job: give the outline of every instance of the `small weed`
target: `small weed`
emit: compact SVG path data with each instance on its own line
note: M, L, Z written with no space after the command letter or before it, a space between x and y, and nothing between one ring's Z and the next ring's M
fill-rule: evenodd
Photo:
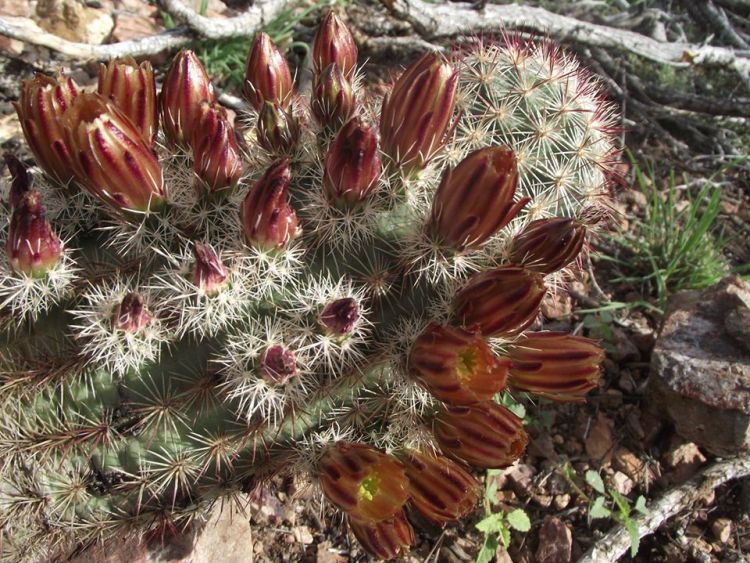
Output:
M476 558L476 563L488 563L494 559L498 545L498 539L506 549L510 545L511 537L511 530L527 533L531 527L531 522L526 512L521 507L508 512L492 512L490 506L497 492L497 485L495 477L501 471L497 470L487 470L487 485L485 491L485 508L486 514L485 518L476 524L476 528L484 534L485 541Z

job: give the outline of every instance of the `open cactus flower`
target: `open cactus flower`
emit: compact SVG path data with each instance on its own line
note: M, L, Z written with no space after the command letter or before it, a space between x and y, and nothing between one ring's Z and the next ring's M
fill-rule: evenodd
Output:
M283 48L264 33L249 41L243 109L235 118L223 107L199 58L189 49L176 53L158 90L150 63L123 59L102 64L97 92L86 92L66 77L29 79L16 107L35 167L8 156L8 191L1 194L0 377L0 529L11 560L36 561L123 533L145 537L202 520L216 504L232 503L275 474L295 474L316 484L368 554L385 559L405 555L420 541L422 525L447 526L472 512L479 498L476 469L505 467L522 457L528 439L521 420L496 401L506 387L558 401L581 401L597 386L603 353L595 340L533 329L548 287L562 292L599 224L587 219L606 206L618 154L617 115L594 78L560 49L512 38L467 49L451 57L428 52L407 66L381 98L364 93L357 67L357 48L342 16L327 14L312 46L312 84L300 91Z

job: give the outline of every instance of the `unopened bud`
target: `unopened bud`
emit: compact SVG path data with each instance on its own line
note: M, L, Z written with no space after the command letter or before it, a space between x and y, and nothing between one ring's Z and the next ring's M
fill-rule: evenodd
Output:
M262 377L268 382L272 384L282 384L297 373L296 357L292 351L280 344L275 344L268 347L265 351L261 360L260 371Z
M391 518L373 523L360 521L352 517L349 518L349 524L353 533L366 553L377 559L387 561L407 555L416 541L414 531L402 509Z
M313 43L312 54L313 63L315 72L319 73L332 64L336 64L346 78L352 80L358 57L358 51L350 31L340 18L331 10L321 24L317 32Z
M298 122L290 110L286 110L277 104L266 101L262 106L258 119L257 128L258 143L270 153L277 155L286 154L297 145L300 133Z
M246 65L244 94L246 99L259 113L265 101L279 106L282 109L288 109L292 102L293 84L291 74L286 60L283 55L267 33L261 32L254 38L248 57Z
M341 336L347 335L353 331L360 317L360 308L355 298L347 297L330 302L324 308L319 317L321 323L327 331L334 335Z
M209 189L210 193L230 192L238 182L242 173L242 159L233 127L229 123L224 109L217 105L204 102L201 105L201 116L193 133L191 145L193 153L193 169L197 175Z
M354 118L341 128L334 141L329 147L325 163L323 185L327 198L334 203L355 204L365 200L376 186L381 172L381 162L376 133L372 127L361 122L359 118Z
M531 221L512 241L510 252L510 261L523 266L530 270L545 274L549 274L564 268L579 255L585 242L586 228L582 222L572 218L559 217Z
M334 129L340 126L350 118L355 108L355 99L351 84L335 64L331 64L322 71L320 76L316 77L312 95L311 105L313 113L321 125Z
M21 195L14 209L11 217L6 245L6 250L12 269L16 272L32 277L42 277L57 265L63 253L62 243L52 230L50 225L45 216L45 210L38 192L34 191L29 191Z
M11 187L9 192L8 201L11 208L15 208L19 203L24 194L30 191L32 184L32 178L27 168L17 157L10 153L4 153L4 159L6 164L11 175Z
M229 273L216 252L208 245L195 241L193 248L195 262L192 272L192 280L195 286L205 295L210 297L218 294L228 284Z
M136 334L140 332L148 326L151 320L151 315L147 309L144 300L142 296L132 292L125 295L122 300L115 308L112 318L112 326L113 330L117 330L132 334Z

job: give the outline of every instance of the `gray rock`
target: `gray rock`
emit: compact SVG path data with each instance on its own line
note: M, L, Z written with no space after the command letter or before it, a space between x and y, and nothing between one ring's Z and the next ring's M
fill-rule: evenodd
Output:
M717 455L728 455L750 447L750 355L746 338L750 333L750 285L737 277L730 277L723 280L713 287L703 291L680 292L670 299L663 323L652 354L650 379L652 408L673 422L679 435Z

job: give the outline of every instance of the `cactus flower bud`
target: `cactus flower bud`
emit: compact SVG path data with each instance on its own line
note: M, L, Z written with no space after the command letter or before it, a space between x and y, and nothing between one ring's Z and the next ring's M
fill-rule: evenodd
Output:
M372 523L392 518L399 513L409 497L408 482L403 464L395 458L364 444L343 442L338 442L328 449L320 461L318 478L326 498L353 518L363 522Z
M11 186L8 197L8 202L11 208L15 208L19 203L24 194L30 191L32 184L32 178L27 168L17 157L10 153L5 153L4 158L5 162L11 175Z
M60 78L59 81L47 76L38 74L32 79L23 82L19 102L14 104L25 137L38 165L49 175L61 183L65 184L75 177L61 119L63 114L78 94L78 87L71 78Z
M282 109L288 109L292 102L293 82L287 62L283 55L267 33L262 32L256 35L251 47L246 64L244 95L249 104L260 112L265 101L278 105Z
M6 252L13 271L32 277L42 277L56 266L62 256L63 248L61 240L54 234L48 221L45 216L45 210L38 192L32 190L22 194L16 204L11 217L6 245Z
M484 339L478 334L459 328L432 324L419 336L412 348L409 358L409 370L429 392L441 401L456 405L467 404L490 399L505 387L509 361L494 354Z
M193 153L193 168L198 177L205 183L211 193L228 192L234 188L239 180L242 173L242 159L233 127L229 123L226 116L226 111L218 105L201 102L201 115L193 132L191 145Z
M563 217L554 217L532 221L512 240L510 251L510 262L524 266L530 270L546 274L552 273L565 267L579 255L585 241L586 229L584 224L575 219Z
M441 525L459 519L474 508L479 497L480 486L476 479L462 466L446 457L427 454L408 449L402 458L410 484L411 503L427 519L437 525Z
M447 406L437 416L434 423L434 433L442 450L451 456L464 461L476 467L485 468L502 468L508 466L521 457L529 439L523 428L522 420L505 408L491 401L486 401L467 406Z
M123 211L145 212L159 209L165 202L166 196L162 173L159 163L151 148L147 145L134 125L114 104L97 94L86 93L78 95L62 120L71 157L79 180L90 192L119 213Z
M163 129L167 138L175 144L185 147L191 142L193 133L201 116L201 103L205 101L211 103L215 102L216 98L213 86L202 64L196 54L190 50L181 50L173 60L164 78L160 99Z
M148 326L151 320L151 315L147 309L144 300L142 296L136 293L130 292L124 296L120 303L115 308L112 318L112 329L128 333L135 334L140 332Z
M319 74L327 67L332 64L336 64L346 79L351 80L355 71L358 55L358 50L351 33L347 27L332 10L326 16L319 28L314 39L312 50L312 57L315 72Z
M397 166L408 172L422 169L429 160L442 148L446 134L452 119L458 82L458 72L437 53L427 53L408 68L395 83L392 90L383 100L380 125L382 148Z
M324 170L323 186L329 201L347 204L355 204L366 199L375 187L380 176L381 164L377 141L377 135L372 127L361 122L359 118L354 118L344 125L329 148L326 158Z
M327 304L323 309L319 316L319 320L328 333L338 336L345 336L353 331L360 317L360 307L355 298L348 297L335 300Z
M471 276L466 285L455 296L453 306L457 318L464 327L477 327L484 336L501 336L505 337L517 335L530 325L536 317L542 300L546 292L546 288L542 275L513 265L507 265Z
M416 541L414 531L402 509L392 518L373 523L362 522L354 518L349 518L349 524L353 533L362 547L368 554L377 559L389 561L407 554Z
M457 251L472 250L478 248L513 219L530 198L522 198L517 202L513 202L518 179L518 173L515 154L507 148L490 147L473 151L454 168L446 170L433 200L429 230L438 242Z
M509 375L511 385L517 389L536 394L548 399L559 401L583 402L587 393L599 385L600 365L604 358L604 352L595 340L558 332L535 332L526 334L509 348L509 355L512 362Z
M268 383L275 384L282 384L297 373L296 357L292 351L280 344L275 344L268 347L265 351L261 359L260 370L261 375Z
M265 102L260 111L257 126L258 143L270 153L275 154L283 154L288 152L297 145L300 133L298 122L291 112L274 103Z
M229 273L217 253L208 245L195 241L193 248L195 262L192 272L192 281L202 294L211 297L217 295L228 284Z
M150 62L144 61L139 65L130 55L122 59L111 60L107 65L101 64L99 70L98 93L104 97L112 100L133 123L141 134L148 147L153 147L158 129L156 97L156 89L153 70Z
M288 159L283 159L272 164L264 174L254 185L245 197L240 207L240 217L244 237L247 243L265 248L281 248L291 239L301 234L297 224L297 216L288 201L288 190L291 177L291 172Z
M355 98L351 84L335 64L331 64L323 70L320 76L316 77L312 94L311 105L313 113L321 125L334 129L347 121L351 116L355 108Z

